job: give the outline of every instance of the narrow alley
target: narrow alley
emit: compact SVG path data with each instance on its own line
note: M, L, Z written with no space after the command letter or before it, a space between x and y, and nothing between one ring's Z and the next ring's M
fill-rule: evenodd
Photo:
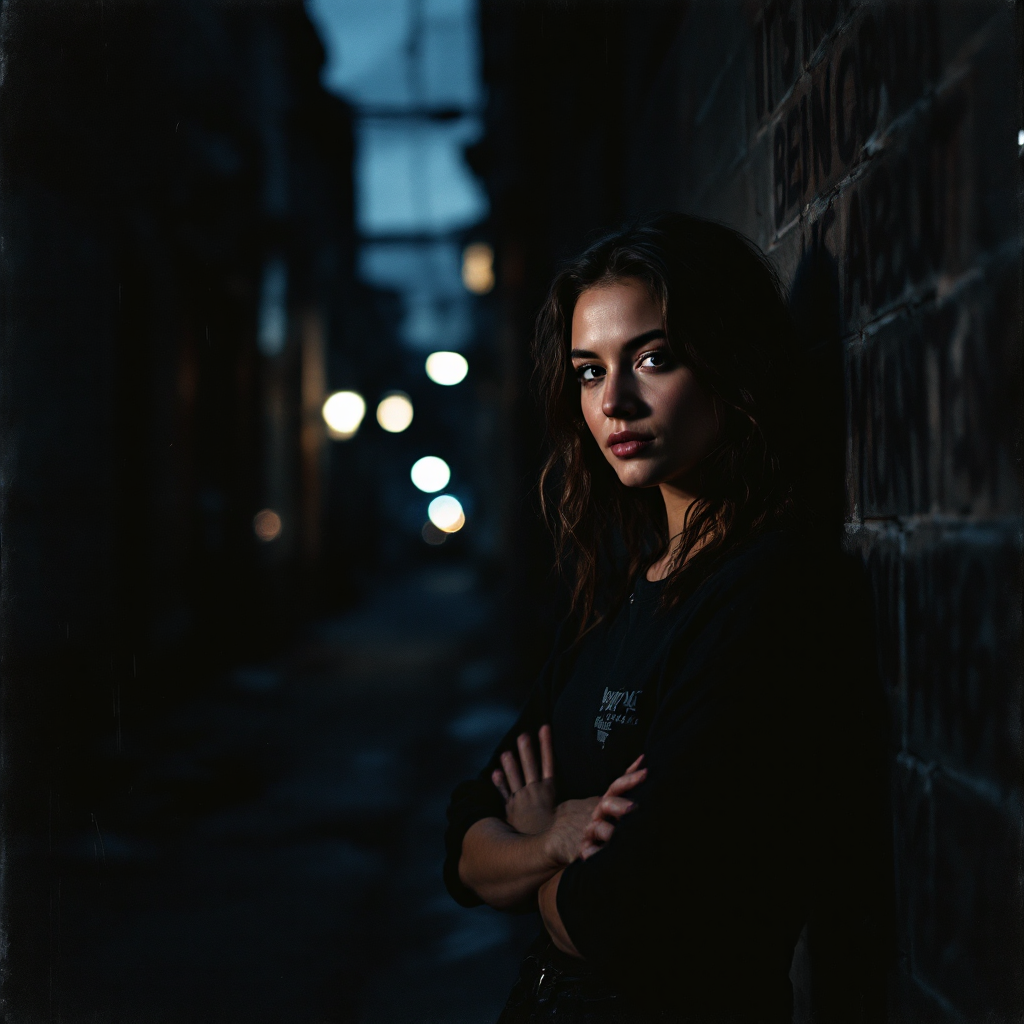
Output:
M451 901L440 880L445 806L453 785L479 768L516 711L494 651L493 605L468 567L455 565L392 579L355 613L315 623L292 650L271 664L243 666L228 675L216 692L180 705L141 754L139 780L124 805L131 828L113 833L100 821L63 853L59 888L60 1000L53 1019L156 1023L188 1019L249 1022L477 1022L495 1018L514 976L519 951L537 928L536 917L510 917L484 907L468 912Z

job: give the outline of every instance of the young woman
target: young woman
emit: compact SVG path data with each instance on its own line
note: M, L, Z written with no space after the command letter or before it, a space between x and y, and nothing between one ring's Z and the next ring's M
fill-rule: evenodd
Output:
M541 479L546 512L571 567L572 613L518 720L478 777L455 790L449 812L445 882L457 901L511 910L538 909L545 929L526 957L501 1021L791 1021L793 999L789 973L796 941L831 878L850 865L861 822L855 789L879 751L871 745L873 655L857 582L843 562L806 443L822 425L805 417L812 404L802 388L794 326L771 267L754 247L728 228L681 215L668 215L601 240L559 272L538 322L535 356L553 449Z

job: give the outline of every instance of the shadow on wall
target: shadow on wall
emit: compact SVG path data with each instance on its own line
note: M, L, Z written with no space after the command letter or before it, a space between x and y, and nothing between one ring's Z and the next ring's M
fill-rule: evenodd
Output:
M870 718L862 724L867 751L831 752L848 766L845 793L833 795L832 812L840 823L838 833L851 837L843 850L823 850L819 861L827 866L817 884L814 903L796 949L790 974L794 987L794 1024L816 1021L885 1020L887 973L895 953L895 903L889 787L889 718L878 673L868 667L864 683ZM804 475L814 507L819 508L821 529L837 542L844 530L846 500L845 481L846 419L841 331L841 294L838 262L822 244L808 247L796 269L790 291L790 303L802 349L802 406L794 415L806 461ZM858 566L851 579L862 593L862 601L850 604L863 611L864 621L847 623L850 636L872 635L873 609L866 577ZM873 667L878 657L872 646L869 657Z
M804 406L795 415L797 429L802 433L802 448L806 462L803 475L811 492L813 505L821 510L822 525L833 538L842 532L846 506L845 477L845 411L839 270L836 259L823 244L808 248L798 265L790 291L790 304L803 350L803 382Z

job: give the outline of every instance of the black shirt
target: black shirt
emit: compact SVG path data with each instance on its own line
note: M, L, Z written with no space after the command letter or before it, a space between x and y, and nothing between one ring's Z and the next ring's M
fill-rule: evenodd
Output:
M478 777L456 788L450 805L445 880L451 894L465 906L481 902L457 877L462 838L474 821L504 814L503 802L489 778L502 751L515 748L515 737L551 722L559 800L599 795L643 751L649 776L630 795L638 806L620 822L606 849L566 867L556 901L566 931L581 954L619 978L624 989L641 989L697 1018L789 1020L792 996L788 975L793 950L821 878L856 845L865 761L879 757L874 662L861 587L849 561L779 530L744 545L677 607L662 609L660 585L640 578L630 600L577 644L557 646L520 715Z

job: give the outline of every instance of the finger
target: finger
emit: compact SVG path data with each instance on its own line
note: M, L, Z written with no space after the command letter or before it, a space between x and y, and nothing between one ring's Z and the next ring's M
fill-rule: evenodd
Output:
M591 853L596 851L601 845L594 834L591 826L588 826L580 840L579 855L585 859L590 856Z
M610 796L605 796L599 803L592 814L593 821L609 817L619 818L633 809L636 805L631 801L622 797Z
M504 773L501 769L496 769L492 774L491 778L493 783L499 791L506 802L512 797L508 787Z
M542 779L554 778L554 762L551 729L549 725L546 724L541 726L539 733L539 740L540 746Z
M624 774L628 774L635 771L639 769L642 762L643 762L645 755L641 754L629 767Z
M641 769L621 776L613 781L608 787L607 794L614 795L619 795L639 785L647 776L647 769Z
M513 794L523 787L524 783L521 774L518 760L514 754L510 751L504 751L501 756L501 760L505 776L510 789Z
M540 780L532 739L528 733L524 733L519 736L517 741L523 772L524 780L526 784L534 783Z
M589 823L584 831L581 841L581 845L586 844L602 845L610 840L614 834L616 825L613 822L602 819L598 819Z

